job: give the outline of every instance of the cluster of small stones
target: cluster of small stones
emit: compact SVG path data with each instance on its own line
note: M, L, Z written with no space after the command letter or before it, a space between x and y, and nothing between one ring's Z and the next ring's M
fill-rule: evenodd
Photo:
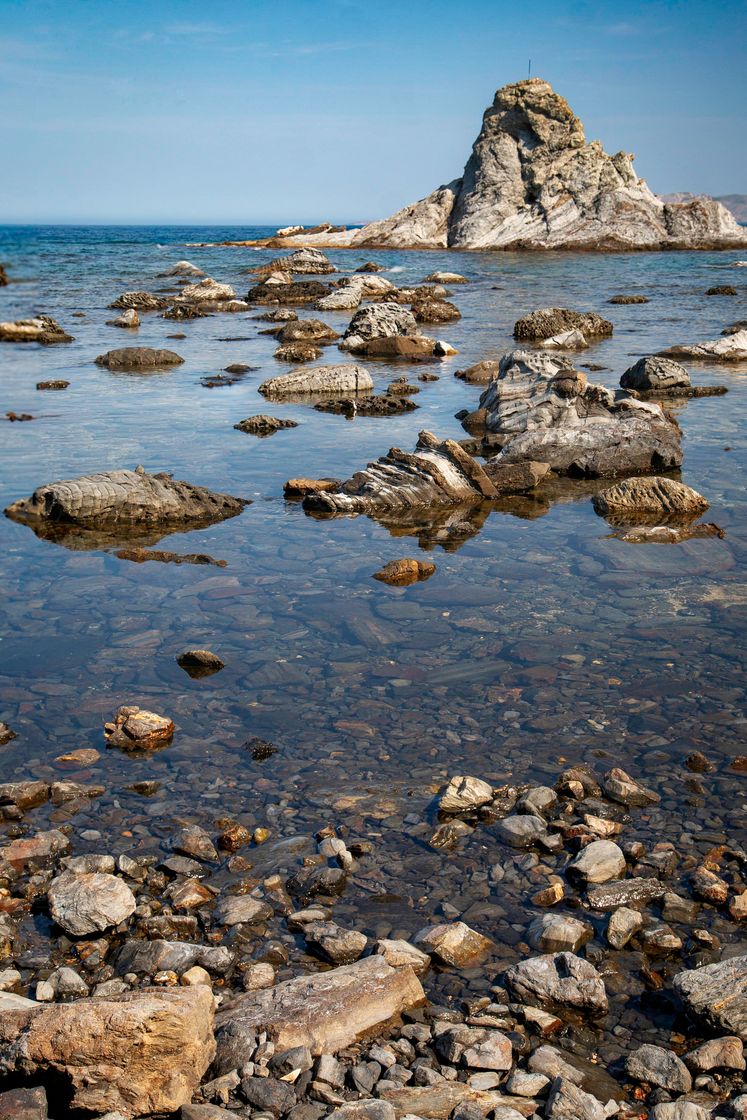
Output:
M724 954L700 913L710 907L735 924L747 919L747 853L734 844L715 847L698 863L682 867L675 845L664 838L650 848L629 835L637 816L656 806L660 796L617 767L599 776L583 764L562 770L554 786L496 787L478 777L454 775L440 793L429 844L457 858L466 840L476 833L497 852L489 880L498 897L514 860L530 871L538 889L526 900L527 922L516 963L498 970L488 962L510 929L499 924L479 931L450 911L402 939L375 939L334 922L334 907L376 857L376 845L364 835L354 839L343 825L319 830L315 853L290 872L249 877L251 847L266 842L270 832L230 819L218 820L215 834L187 823L173 834L162 859L105 853L73 855L71 825L33 833L26 819L41 807L91 800L104 790L71 782L19 781L0 786L6 841L0 849L1 947L0 1006L8 1015L4 1039L24 1038L46 1005L89 1008L94 1019L103 1000L131 1010L165 989L209 989L217 1015L195 1060L202 1073L183 1080L182 1117L218 1120L223 1116L390 1120L403 1115L460 1120L534 1118L701 1120L712 1115L745 1116L744 1043L747 1038L747 957ZM616 956L638 956L641 980L681 1016L667 1046L639 1041L626 1030L605 1025L618 982ZM115 1097L124 1116L146 1115L167 1098L151 1087L149 1065L165 1042L152 1022L150 1058L128 1056L132 1086L148 1085L148 1094ZM5 1056L5 1069L23 1071L27 1105L33 1092L42 1103L47 1065L27 1039L22 1062L15 1041ZM489 976L489 992L453 1003L428 995L433 983L448 973ZM52 919L47 953L25 951L16 940L16 922L30 908ZM77 1086L76 1101L90 1111L90 1089L72 1059L56 1072ZM605 1036L620 1055L605 1071L587 1057ZM216 665L211 651L189 651L179 661ZM303 946L305 971L285 980L295 956L294 944ZM694 772L707 767L707 758L692 756L687 763ZM228 893L221 885L227 871L239 876ZM121 710L117 724L138 713Z

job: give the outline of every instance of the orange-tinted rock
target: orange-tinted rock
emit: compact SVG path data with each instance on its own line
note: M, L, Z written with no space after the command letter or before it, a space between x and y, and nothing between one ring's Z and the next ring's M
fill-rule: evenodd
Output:
M404 586L428 579L436 570L435 564L411 558L405 558L398 560L392 561L375 573L373 578L391 585Z

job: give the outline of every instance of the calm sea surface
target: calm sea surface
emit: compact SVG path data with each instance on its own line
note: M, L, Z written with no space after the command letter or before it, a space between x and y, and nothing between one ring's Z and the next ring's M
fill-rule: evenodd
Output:
M245 295L253 269L276 254L239 248L191 248L185 243L257 236L253 228L0 228L0 256L14 282L0 290L0 321L47 311L76 337L70 346L0 345L0 411L32 412L33 423L0 423L1 508L47 481L138 464L253 500L242 515L202 531L166 537L158 547L225 559L225 568L128 562L104 551L76 551L38 539L29 528L1 519L0 716L18 735L0 754L0 778L61 776L55 756L88 745L103 750L98 764L68 776L106 786L106 793L72 817L76 851L159 852L180 818L211 828L224 815L272 828L271 840L250 854L258 874L292 867L313 832L330 821L375 841L378 858L346 894L340 913L371 933L413 932L446 903L484 930L500 920L519 929L523 916L490 892L486 868L498 858L497 843L482 830L456 854L429 848L434 794L449 774L468 773L494 782L553 781L563 761L585 760L601 770L618 763L659 790L663 805L644 815L653 836L701 851L725 835L744 843L745 780L730 765L745 747L747 367L690 365L695 383L729 385L729 395L692 401L676 410L684 435L683 480L705 494L726 537L675 545L630 545L613 538L590 504L588 483L567 492L563 501L492 514L460 549L430 549L438 570L430 580L400 591L372 580L371 574L390 559L421 554L417 537L398 536L367 518L316 521L282 497L283 480L297 475L346 477L393 445L411 450L420 429L463 439L456 411L476 406L480 390L453 377L455 370L510 349L514 321L533 308L555 305L600 311L614 321L614 334L577 359L607 367L591 376L612 388L635 358L681 341L714 338L729 323L747 316L747 269L733 268L738 252L627 255L329 252L341 272L374 258L398 286L418 282L436 268L462 272L472 282L453 291L463 319L429 331L457 346L458 356L430 367L441 379L421 386L417 411L397 418L347 420L300 404L267 404L256 390L263 378L285 371L254 312L176 323L145 313L138 333L109 328L107 304L126 289L163 290L172 283L159 275L184 257ZM102 724L121 703L137 703L173 718L178 730L171 747L146 758L104 749ZM108 349L132 344L174 348L186 361L172 370L146 375L108 372L93 361ZM224 672L191 681L174 657L193 647L211 648L226 660ZM233 429L235 422L258 412L293 418L300 426L261 441ZM239 361L255 368L235 385L207 389L200 379ZM698 748L715 763L698 790L682 760ZM377 389L414 367L369 363ZM260 763L243 746L254 735L273 742L278 753ZM641 306L608 306L616 293L644 293L651 301ZM34 825L67 819L65 806L35 810ZM37 380L69 379L66 393L38 393ZM145 778L162 782L150 799L126 788ZM735 283L739 297L704 297L708 286ZM342 332L350 313L322 315ZM323 361L342 360L333 346Z

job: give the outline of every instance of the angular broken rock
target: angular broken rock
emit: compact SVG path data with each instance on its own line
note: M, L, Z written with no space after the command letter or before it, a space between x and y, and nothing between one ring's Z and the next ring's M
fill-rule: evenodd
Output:
M264 414L259 414L246 418L233 426L237 430L262 437L269 436L280 430L298 427L298 422L286 419L281 419Z
M222 925L231 926L242 924L254 924L262 922L272 917L273 911L269 904L250 895L232 895L222 899L215 911L217 921Z
M501 492L483 467L453 440L438 441L432 433L421 430L414 454L392 447L389 453L355 474L335 491L310 495L304 502L304 510L325 513L370 513L465 503L474 503L497 498ZM527 490L536 484L531 480L527 480Z
M65 931L74 936L83 936L108 929L126 920L133 912L137 905L135 897L126 883L115 875L104 873L76 874L67 870L53 880L48 891L48 899L51 916Z
M54 1076L70 1090L70 1107L99 1115L114 1111L126 1118L173 1112L190 1101L215 1053L213 1034L213 996L208 986L135 991L108 998L81 999L67 1004L25 1006L0 1014L0 1070L7 1075L18 1073L43 1079Z
M118 297L109 305L109 309L133 309L147 311L163 310L168 306L170 301L168 298L158 297L146 291L129 291Z
M469 812L493 800L493 790L489 783L470 776L456 776L451 778L439 801L439 811L447 813Z
M284 496L289 499L302 497L322 491L336 491L340 485L340 480L331 478L314 479L306 478L295 478L287 480L284 484Z
M595 511L599 514L618 521L629 515L643 514L662 520L694 517L708 509L709 502L695 490L678 481L663 477L648 477L627 479L595 495L592 500Z
M394 1106L397 1117L402 1119L416 1117L426 1120L448 1120L450 1116L459 1117L493 1116L498 1120L514 1120L510 1110L520 1117L529 1117L535 1112L536 1102L526 1098L506 1096L497 1091L475 1089L465 1082L443 1080L423 1087L401 1086L385 1080L377 1086L376 1090L383 1100Z
M605 777L603 783L603 789L607 797L628 807L643 807L659 803L661 799L659 795L643 786L620 768L612 768Z
M427 580L436 570L435 564L418 560L413 558L406 558L392 561L373 574L373 578L394 586L405 586L417 582Z
M374 952L382 956L394 969L409 965L418 976L430 968L430 957L406 940L398 939L381 939L374 945Z
M601 976L589 962L570 952L561 952L527 959L519 962L507 970L504 977L506 985L515 1000L544 1008L566 1008L595 1015L607 1014L608 1004L605 987Z
M308 343L317 342L325 343L337 340L340 335L331 327L319 319L299 319L287 322L279 331L275 332L280 341L285 344L297 342L304 342Z
M743 1045L740 1038L728 1035L705 1042L685 1055L685 1062L690 1069L698 1073L704 1073L714 1069L731 1069L744 1071L747 1066L743 1053Z
M197 527L235 516L248 504L246 500L214 492L163 473L149 475L140 467L134 470L118 470L51 483L38 487L30 498L18 500L4 511L9 518L35 527L39 523L74 526L90 529L137 525L170 526L193 525Z
M113 722L105 724L104 731L108 744L126 750L147 750L159 748L171 742L175 730L173 720L142 709L136 706L123 706L118 709Z
M500 368L500 362L496 360L484 360L463 370L455 371L454 376L471 384L488 384L498 375Z
M130 370L153 369L181 364L185 361L175 352L168 350L143 347L126 347L120 349L112 350L98 356L95 360L96 364L115 370Z
M610 882L592 887L587 891L587 898L592 909L601 910L614 910L621 906L631 906L645 904L662 897L667 891L666 884L655 878L638 878Z
M298 394L323 393L354 393L372 391L373 382L369 373L362 366L351 364L344 364L336 366L322 366L297 371L265 380L259 387L259 391L267 397L276 398Z
M459 968L470 967L480 961L493 947L493 941L470 928L465 922L458 921L423 928L413 938L414 943L423 951L434 957L443 964Z
M228 300L233 300L237 297L234 290L230 285L219 283L210 277L206 277L195 283L187 285L181 290L177 298L176 303L189 303L220 302Z
M613 324L594 312L579 312L562 308L544 308L530 313L517 321L514 327L513 336L518 341L534 341L543 340L578 329L586 338L598 338L611 336L613 332Z
M628 942L643 926L643 917L638 911L622 906L613 912L609 920L606 932L607 941L615 949L622 949Z
M278 361L300 364L317 360L322 356L322 352L321 348L311 343L299 342L293 342L281 346L275 351L274 356Z
M44 345L49 345L74 341L73 337L66 333L56 320L46 315L39 315L33 318L11 322L0 322L0 342L34 342Z
M567 915L557 914L546 914L532 922L528 931L529 942L534 948L546 953L565 951L576 953L594 934L593 926Z
M553 1082L544 1115L547 1120L607 1120L608 1113L603 1104L595 1097L565 1078L559 1077Z
M673 984L675 990L690 1013L709 1024L713 1029L737 1035L747 1042L747 955L730 958L701 968L679 973L674 979Z
M315 1055L323 1053L332 1054L351 1044L358 1038L379 1028L402 1013L425 1002L425 995L418 979L409 967L393 969L381 956L374 955L349 965L283 982L270 989L247 993L222 1006L217 1017L216 1037L218 1046L216 1070L219 1075L244 1064L255 1051L255 1034L265 1030L278 1051L304 1045Z

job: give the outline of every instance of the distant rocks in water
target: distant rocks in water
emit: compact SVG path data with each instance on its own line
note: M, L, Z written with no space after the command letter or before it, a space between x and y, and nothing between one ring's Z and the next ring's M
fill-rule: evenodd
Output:
M184 481L174 480L168 473L148 474L141 467L134 470L117 470L52 483L38 487L30 498L19 500L5 510L6 516L31 526L43 537L47 525L51 536L69 527L97 530L111 528L125 536L132 526L184 527L188 526L199 527L235 516L248 504L246 500L211 491Z
M369 373L362 366L351 364L322 366L296 371L264 381L259 387L259 391L268 398L273 398L296 394L365 392L373 389L373 382Z
M5 265L0 264L0 287L8 286L9 281Z
M321 357L323 352L320 347L308 342L292 342L281 346L274 352L274 357L279 361L295 363L303 363L317 360Z
M202 269L186 260L181 260L160 275L167 277L174 276L181 277L202 277L205 275Z
M435 299L428 299L418 302L413 302L412 309L415 318L418 323L439 323L450 322L461 319L461 314L456 306L448 301Z
M334 514L357 513L375 513L379 511L401 511L421 507L473 503L495 498L515 486L524 490L534 489L537 478L527 477L519 481L515 475L506 485L499 470L493 480L487 463L485 469L453 440L439 441L431 432L422 431L412 455L394 447L387 454L354 475L337 490L310 494L304 501L304 509L312 512Z
M256 272L269 274L276 271L305 275L323 275L333 273L337 271L325 254L318 249L312 248L300 248L287 256L277 258L255 270Z
M363 297L363 285L351 283L345 286L337 288L317 301L316 308L323 311L330 310L353 310L359 306Z
M33 342L45 345L73 342L74 338L66 332L54 318L42 314L32 318L19 320L12 322L0 322L0 342Z
M104 724L104 732L108 745L127 750L149 750L158 749L169 744L173 737L175 729L172 720L152 712L131 705L120 707L115 714L114 721Z
M234 428L245 433L263 437L270 436L283 429L294 428L298 426L296 421L276 418L265 414L258 414L247 418L234 425Z
M130 308L124 311L116 319L107 321L107 325L128 329L134 329L140 327L140 318L136 309Z
M452 272L436 271L424 278L423 283L431 283L447 285L456 285L470 283L467 278L459 274Z
M546 349L570 350L583 350L588 348L589 344L581 331L577 329L572 329L542 340L539 344Z
M373 574L373 579L395 586L405 586L428 579L436 570L436 564L412 558L405 558L390 562Z
M184 652L176 657L178 665L191 677L197 679L212 675L225 667L225 662L217 655L211 651L202 649L192 649Z
M126 347L120 349L112 350L98 356L95 360L96 364L112 370L144 370L162 368L182 364L185 360L174 352L169 350L144 347Z
M298 320L298 313L290 308L277 308L260 314L255 318L259 321L274 322L288 322Z
M340 337L337 331L319 319L312 318L308 319L297 319L286 323L277 333L277 337L282 343L305 342L329 343L335 341Z
M718 286L714 286L706 290L705 295L708 296L736 296L738 293L736 288L731 285L720 285Z
M499 360L484 360L464 370L456 370L454 376L471 384L485 385L489 383L498 375L500 368L500 364Z
M596 512L604 516L618 516L631 514L646 514L665 519L691 518L708 510L709 502L695 490L676 480L663 477L644 477L627 479L595 495L592 500Z
M720 338L699 343L679 344L659 352L660 356L666 357L699 359L723 362L747 362L747 329L741 329L735 332Z
M747 320L740 320L727 326L721 333L724 336L733 335L739 333L740 331L747 330Z
M747 243L747 238L731 213L714 199L701 197L665 204L633 170L632 157L623 151L609 156L598 141L587 142L582 124L564 99L543 79L531 78L500 88L483 116L482 127L462 176L434 190L430 195L383 220L337 234L321 232L315 243L343 247L492 249L515 250L568 249L609 250L739 247ZM296 236L315 241L305 232Z
M209 277L205 278L193 284L184 287L177 298L176 303L190 303L201 304L227 301L236 299L236 293L230 285L220 283Z
M330 293L331 289L327 284L314 280L298 281L284 285L271 285L260 283L251 288L247 294L246 299L249 303L264 304L299 305L314 303Z
M171 301L167 298L156 296L146 291L133 291L124 293L118 297L108 306L112 309L132 309L140 311L157 311L166 309Z
M445 358L457 353L456 349L442 341L419 335L414 336L402 335L374 338L361 344L354 353L372 358L418 362Z
M611 336L613 332L613 324L594 312L579 312L562 308L544 308L530 313L518 320L514 325L513 336L519 341L541 341L576 330L580 331L586 339L602 338Z
M356 270L357 273L377 273L385 270L384 266L375 262L369 261L360 266Z
M586 374L573 369L567 358L534 351L517 350L507 353L500 361L499 373L479 399L485 430L502 438L505 445L495 462L516 463L525 459L546 462L557 473L586 477L610 477L627 474L642 474L678 467L682 460L680 429L653 403L640 401L622 391L616 395L602 386L587 383Z
M609 299L609 303L613 305L630 305L645 304L650 302L649 297L638 294L632 294L628 295L620 294Z
M422 951L434 957L442 964L458 968L470 968L483 960L493 947L491 940L461 921L454 921L425 927L416 933L413 939L414 944Z
M207 317L209 313L202 305L187 303L176 304L163 312L162 319L170 321L192 321L198 319ZM183 335L178 337L187 337Z

